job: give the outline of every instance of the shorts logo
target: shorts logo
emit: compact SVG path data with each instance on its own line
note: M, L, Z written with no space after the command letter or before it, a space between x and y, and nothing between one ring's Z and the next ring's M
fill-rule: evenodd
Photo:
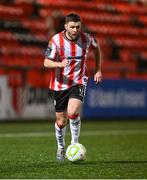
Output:
M83 97L85 96L86 86L79 86L79 93L80 91L79 95Z
M88 82L88 79L86 77L82 80L84 80L84 82Z

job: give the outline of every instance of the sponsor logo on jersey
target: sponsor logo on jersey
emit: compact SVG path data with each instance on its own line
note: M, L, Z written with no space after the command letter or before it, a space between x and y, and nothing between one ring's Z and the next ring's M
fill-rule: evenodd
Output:
M67 57L68 60L75 59L82 59L82 56L70 56L72 57Z

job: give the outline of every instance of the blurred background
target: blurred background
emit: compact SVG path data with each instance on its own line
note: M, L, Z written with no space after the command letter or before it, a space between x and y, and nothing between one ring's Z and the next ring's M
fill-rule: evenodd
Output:
M83 20L83 31L92 33L99 43L102 51L102 58L103 82L98 87L94 84L92 76L95 65L94 57L90 51L87 64L91 76L83 109L82 114L84 118L116 118L120 117L131 118L147 118L147 0L77 0L73 1L65 0L0 0L0 120L42 119L47 118L54 118L54 108L52 104L48 99L48 84L51 72L43 67L44 58L44 54L48 44L49 39L56 33L62 31L64 27L64 18L67 13L76 12L80 14Z

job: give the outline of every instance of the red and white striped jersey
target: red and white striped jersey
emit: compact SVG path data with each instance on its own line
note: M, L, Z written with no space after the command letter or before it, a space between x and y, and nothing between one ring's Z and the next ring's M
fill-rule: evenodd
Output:
M51 69L51 75L50 79L49 88L56 91L59 91L67 89L75 85L81 84L82 85L87 85L88 77L87 69L86 64L87 55L89 47L91 47L96 48L98 45L95 39L90 34L86 33L80 33L80 35L77 41L71 41L66 37L65 32L65 31L62 32L57 34L53 36L48 45L48 47L45 54L45 58L48 59L58 62L60 62L64 59L70 60L69 61L69 65L64 68L57 68Z

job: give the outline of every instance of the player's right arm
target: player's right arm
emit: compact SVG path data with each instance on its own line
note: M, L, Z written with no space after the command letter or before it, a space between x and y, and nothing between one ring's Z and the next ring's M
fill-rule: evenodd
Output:
M62 68L67 66L68 64L68 60L65 59L61 62L56 62L52 60L48 59L45 58L44 63L44 67L51 68Z
M66 59L64 59L60 62L55 61L57 54L57 48L54 42L52 41L50 41L48 45L47 49L45 53L44 66L44 67L51 68L63 68L67 66L68 64L68 60Z

